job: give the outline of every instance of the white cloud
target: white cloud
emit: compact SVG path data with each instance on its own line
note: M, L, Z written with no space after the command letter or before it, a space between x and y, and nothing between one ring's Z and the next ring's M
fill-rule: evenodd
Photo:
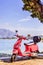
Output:
M9 23L4 23L0 25L0 28L3 29L7 29L11 30L14 29L12 25Z
M0 28L7 29L11 30L11 31L15 32L15 30L18 30L20 34L26 35L29 34L34 35L43 34L43 26L39 26L38 28L30 27L25 27L23 26L19 23L14 26L10 23L4 23L0 25Z
M31 20L28 18L24 19L26 18L19 20L21 22L25 22Z
M28 17L20 19L19 22L26 22L31 20L31 17L29 15Z

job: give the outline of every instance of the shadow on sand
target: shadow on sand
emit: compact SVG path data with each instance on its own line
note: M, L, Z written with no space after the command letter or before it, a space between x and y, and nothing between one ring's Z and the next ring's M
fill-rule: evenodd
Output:
M42 57L33 58L31 57L23 57L19 58L19 57L15 59L14 62L21 61L27 60L36 59L43 59ZM2 61L7 63L11 63L11 57L6 58L8 57L4 58L1 58L0 60L2 60Z
M19 61L30 60L32 58L24 57L20 57L22 58L17 58L13 61L15 62ZM10 63L11 63L10 59L11 61L11 58L3 58L1 59L0 60L2 60L3 62Z

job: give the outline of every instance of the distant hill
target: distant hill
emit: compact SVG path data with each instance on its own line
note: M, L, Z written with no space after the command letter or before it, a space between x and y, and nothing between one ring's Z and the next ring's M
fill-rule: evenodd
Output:
M14 39L15 37L15 35L14 37L15 33L7 29L0 29L0 39ZM39 35L42 39L43 41L43 35ZM33 37L32 36L32 38L33 38Z
M0 38L10 38L14 37L14 32L11 31L6 29L0 29Z

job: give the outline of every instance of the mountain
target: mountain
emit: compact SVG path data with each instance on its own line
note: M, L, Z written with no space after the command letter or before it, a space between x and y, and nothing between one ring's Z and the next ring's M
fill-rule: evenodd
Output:
M6 29L0 29L0 38L10 38L14 37L14 32L11 31Z

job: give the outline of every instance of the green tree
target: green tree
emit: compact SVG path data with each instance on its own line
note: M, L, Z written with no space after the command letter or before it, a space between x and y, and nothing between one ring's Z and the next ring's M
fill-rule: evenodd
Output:
M29 11L33 13L31 15L34 19L34 17L38 18L43 24L43 6L40 1L41 0L22 0L24 4L23 6L23 10Z

